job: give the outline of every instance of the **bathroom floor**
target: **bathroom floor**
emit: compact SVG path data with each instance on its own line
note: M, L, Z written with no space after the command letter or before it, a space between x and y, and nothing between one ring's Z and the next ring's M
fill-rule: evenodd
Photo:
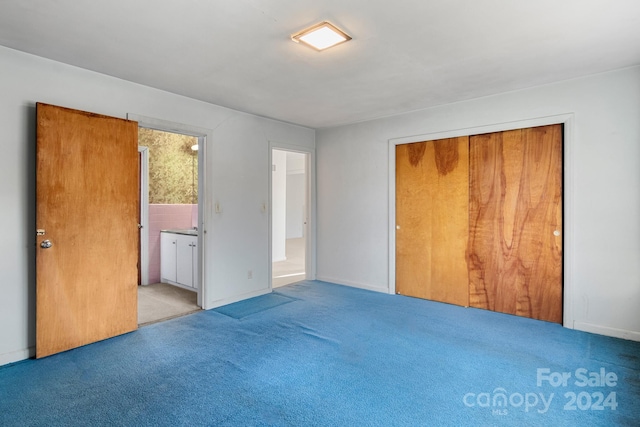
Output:
M197 293L171 285L162 283L151 284L153 285L138 286L138 323L140 326L188 314L200 310L200 308L197 304Z

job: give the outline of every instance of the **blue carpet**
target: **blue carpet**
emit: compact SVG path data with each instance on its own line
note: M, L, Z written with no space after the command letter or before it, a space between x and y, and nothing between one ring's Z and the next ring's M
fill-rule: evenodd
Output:
M142 328L138 331L40 360L29 360L0 368L0 425L5 426L412 426L640 426L640 343L593 335L563 328L559 325L468 308L366 291L320 282L303 282L278 289L278 293L292 301L262 311L245 308L235 313L252 313L236 320L213 309ZM274 299L265 294L246 303L266 307L262 299Z
M274 293L268 294L231 304L215 309L219 313L229 316L236 319L240 319L293 301L293 299L275 292Z

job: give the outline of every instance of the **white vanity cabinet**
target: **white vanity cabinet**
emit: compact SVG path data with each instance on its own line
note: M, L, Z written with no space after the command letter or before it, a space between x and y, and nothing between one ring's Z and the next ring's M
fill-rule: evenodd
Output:
M167 283L193 290L197 287L197 236L190 234L181 234L177 232L161 231L161 281Z

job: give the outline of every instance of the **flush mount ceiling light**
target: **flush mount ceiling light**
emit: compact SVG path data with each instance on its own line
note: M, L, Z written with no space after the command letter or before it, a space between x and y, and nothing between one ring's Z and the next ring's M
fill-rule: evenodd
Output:
M321 51L352 39L350 36L327 21L324 21L303 30L291 36L292 40L297 43L301 42L319 51Z

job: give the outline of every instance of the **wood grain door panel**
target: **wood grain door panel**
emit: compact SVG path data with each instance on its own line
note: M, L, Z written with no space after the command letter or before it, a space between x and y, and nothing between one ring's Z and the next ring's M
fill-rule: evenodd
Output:
M465 255L468 236L468 136L441 140L398 145L396 151L396 291L400 294L460 305L468 307L468 276Z
M129 121L43 104L37 104L37 229L45 229L45 235L37 237L36 279L37 283L36 308L36 357L42 357L135 330L137 326L137 268L139 236L137 225L139 192L138 185L137 123ZM52 242L52 246L46 250L39 245L46 239Z
M560 323L562 322L562 125L548 126L472 136L470 140L470 162L469 247L468 251L470 306Z

